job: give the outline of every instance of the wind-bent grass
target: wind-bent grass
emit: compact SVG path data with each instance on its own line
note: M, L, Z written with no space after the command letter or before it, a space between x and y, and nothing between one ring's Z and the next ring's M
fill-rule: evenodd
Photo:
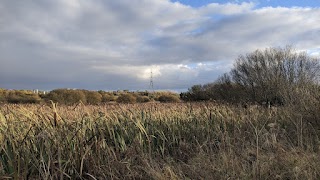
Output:
M295 113L290 109L285 107L270 109L252 107L247 109L210 103L198 103L158 104L150 103L148 104L85 106L81 104L74 106L16 105L1 105L0 110L0 178L31 179L209 179L320 179L319 130L299 113Z

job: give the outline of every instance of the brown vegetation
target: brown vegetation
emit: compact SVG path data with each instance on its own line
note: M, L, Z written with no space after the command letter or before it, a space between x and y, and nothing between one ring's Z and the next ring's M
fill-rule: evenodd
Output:
M158 101L167 103L171 102L172 103L176 102L180 102L180 101L179 97L173 94L166 94L162 95L158 97Z
M118 98L117 97L117 102L120 103L135 103L137 98L133 95L128 93L123 93L125 94L120 94Z
M86 106L80 103L74 106L18 105L0 105L0 178L31 179L316 179L320 179L319 146L319 133L320 125L315 121L319 116L318 111L300 111L287 107L281 107L269 109L257 106L251 106L247 108L219 105L208 103L189 103L163 104L157 103L141 104Z
M15 104L26 103L39 103L43 104L45 103L50 104L52 101L61 105L72 105L76 104L80 102L84 104L92 105L96 105L113 102L122 103L146 103L151 101L172 102L180 102L178 94L166 91L149 92L147 91L138 92L122 91L115 91L111 92L101 91L93 91L77 89L57 89L53 90L46 94L39 94L32 91L24 90L12 90L0 89L0 103L11 103Z

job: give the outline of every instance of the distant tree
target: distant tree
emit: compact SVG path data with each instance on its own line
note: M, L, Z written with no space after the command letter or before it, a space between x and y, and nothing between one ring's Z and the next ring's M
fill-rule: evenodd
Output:
M235 103L246 101L248 101L246 92L244 87L240 86L232 81L230 76L228 75L230 74L225 73L225 74L221 76L213 83L205 85L209 87L210 88L206 88L210 97L211 98L215 100L226 102Z
M229 74L223 74L225 75L219 77L215 82L202 85L196 85L189 89L188 92L184 92L180 94L180 98L185 101L205 101L214 100L224 102L236 103L239 102L246 101L246 95L243 87L242 87L231 81Z
M210 96L206 88L209 88L209 86L195 85L188 89L188 92L180 94L180 98L185 101L199 101L210 100Z

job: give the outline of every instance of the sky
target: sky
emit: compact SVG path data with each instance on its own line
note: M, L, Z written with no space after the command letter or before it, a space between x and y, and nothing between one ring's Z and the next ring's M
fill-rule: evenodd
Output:
M284 47L291 44L299 51L305 51L311 56L320 57L320 0L254 0L250 1L234 0L227 1L219 0L92 0L26 0L20 1L0 0L0 88L13 89L29 89L50 90L60 88L74 88L94 90L150 90L150 76L152 71L154 90L167 90L184 91L196 84L203 84L213 82L222 74L230 71L235 60L239 55L249 53L257 49L262 49L270 47Z

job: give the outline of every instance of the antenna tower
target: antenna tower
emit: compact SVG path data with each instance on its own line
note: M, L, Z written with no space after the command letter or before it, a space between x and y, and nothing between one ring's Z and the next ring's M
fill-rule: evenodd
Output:
M149 87L154 93L154 89L153 78L153 72L151 67L150 76L150 83Z

